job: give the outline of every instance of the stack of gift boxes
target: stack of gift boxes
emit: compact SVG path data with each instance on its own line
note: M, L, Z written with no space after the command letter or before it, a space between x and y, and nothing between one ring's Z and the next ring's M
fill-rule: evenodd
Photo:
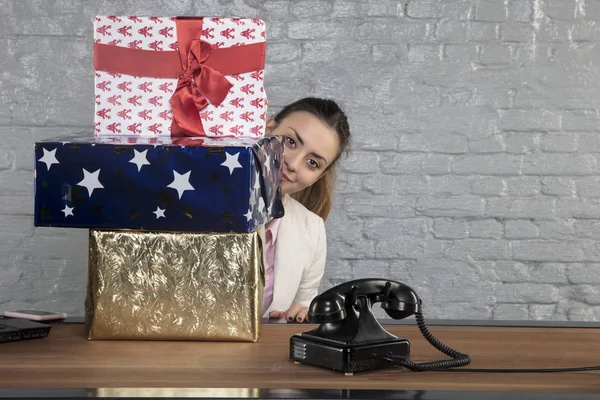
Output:
M218 18L101 16L94 19L95 133L41 141L35 144L35 225L89 229L89 240L85 312L88 339L198 340L258 341L264 290L264 226L270 219L283 217L280 189L282 145L279 139L265 136L266 97L264 91L265 25L258 19Z

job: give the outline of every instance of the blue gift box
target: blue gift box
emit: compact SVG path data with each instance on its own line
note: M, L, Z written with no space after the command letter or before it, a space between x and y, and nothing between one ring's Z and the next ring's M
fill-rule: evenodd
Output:
M165 137L147 138L128 136L90 138L85 136L35 142L35 167L34 226L147 230L152 231L212 232L251 232L272 219L284 216L280 190L282 143L277 137L251 138L172 138Z

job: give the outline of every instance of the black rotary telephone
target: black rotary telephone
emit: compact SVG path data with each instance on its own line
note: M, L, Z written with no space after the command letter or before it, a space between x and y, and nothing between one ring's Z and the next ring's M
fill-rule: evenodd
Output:
M361 279L343 283L324 292L313 299L308 312L308 322L320 324L316 329L292 336L290 340L290 358L296 362L323 367L350 373L399 365L415 371L437 370L468 365L471 361L469 356L451 349L440 342L431 334L425 324L421 311L422 303L413 289L402 283L390 280L378 279ZM441 352L453 359L434 362L414 363L409 360L410 348L408 340L390 334L379 324L372 312L372 305L379 302L390 318L399 320L415 315L419 329L427 341Z

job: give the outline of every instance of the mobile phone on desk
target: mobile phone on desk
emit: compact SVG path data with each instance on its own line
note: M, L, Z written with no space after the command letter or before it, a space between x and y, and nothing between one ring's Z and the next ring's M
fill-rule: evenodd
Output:
M6 311L3 313L5 317L19 318L37 321L48 321L61 319L65 319L68 315L65 313L61 313L45 311L37 310L19 310L15 311Z

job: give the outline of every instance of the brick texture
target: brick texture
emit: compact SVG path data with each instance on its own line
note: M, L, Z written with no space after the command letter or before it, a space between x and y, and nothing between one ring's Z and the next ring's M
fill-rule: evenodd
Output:
M134 0L129 2L62 0L0 0L0 257L0 309L35 307L83 315L87 231L32 227L33 142L39 139L93 129L92 18L96 14L191 15L226 15L264 18L268 28L266 84L271 114L298 97L313 95L337 98L350 117L354 138L353 155L343 160L333 213L327 223L329 256L323 288L354 278L380 276L407 282L423 297L428 318L568 320L600 320L600 189L599 168L600 78L600 5L596 0L277 0L191 1Z

